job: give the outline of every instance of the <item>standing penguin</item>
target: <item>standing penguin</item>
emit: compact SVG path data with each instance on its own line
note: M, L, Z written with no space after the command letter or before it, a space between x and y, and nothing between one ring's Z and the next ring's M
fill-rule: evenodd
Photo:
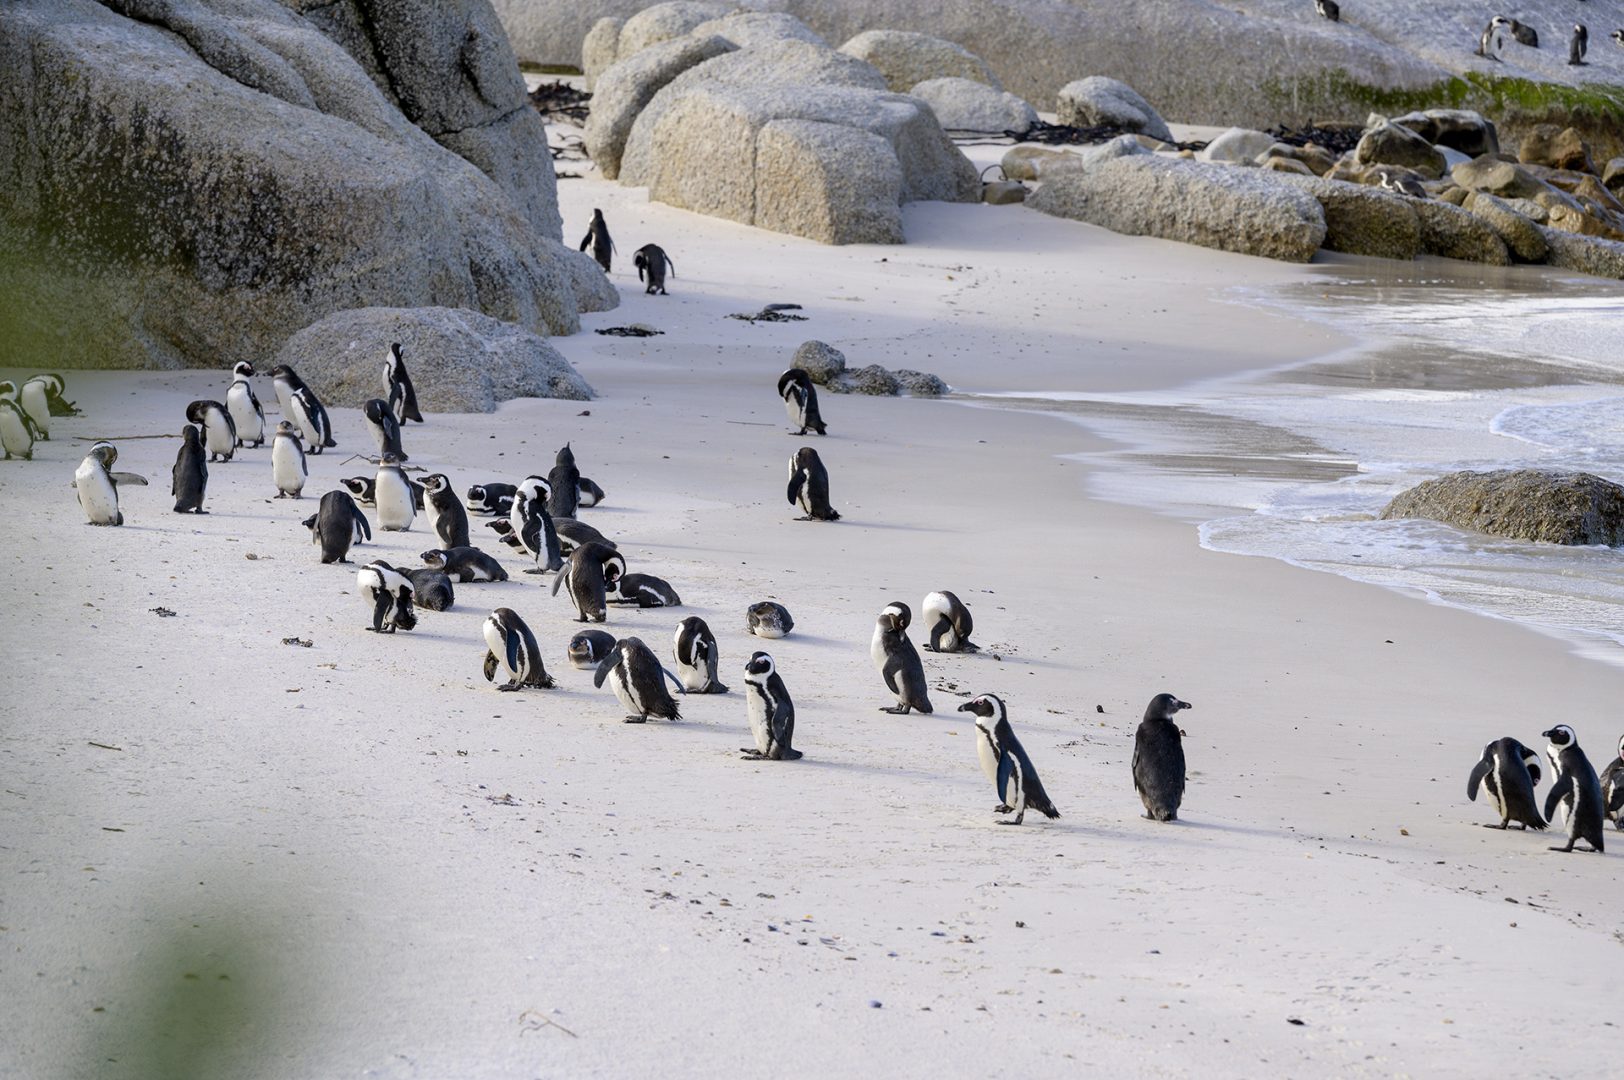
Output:
M755 636L771 639L783 638L788 635L794 626L794 621L789 612L783 605L770 601L762 601L750 606L747 610L747 631Z
M639 638L631 637L619 640L600 664L594 677L594 687L601 687L606 679L610 679L616 696L628 711L626 723L643 723L651 716L674 721L682 719L677 704L665 687L664 680L669 679L683 693L682 685L660 665L654 653Z
M1605 812L1614 821L1615 829L1624 830L1624 736L1620 736L1618 747L1618 755L1603 771L1601 781Z
M828 474L816 451L809 447L802 447L790 461L787 500L792 505L799 505L805 513L795 520L813 520L836 521L841 517L830 505L829 497Z
M927 685L920 657L906 634L907 620L895 607L889 606L879 615L871 643L871 658L889 690L896 696L897 706L883 708L879 711L897 715L907 715L912 709L928 715L934 710L928 698ZM906 605L897 605L905 610Z
M1511 19L1496 14L1481 35L1477 55L1498 62L1502 61L1506 36L1512 25Z
M254 391L250 380L255 375L255 368L248 361L240 361L233 366L233 379L226 396L226 405L236 429L237 446L241 447L250 442L254 449L262 446L265 440L265 425L263 408Z
M608 655L617 641L613 635L605 631L589 629L576 633L569 641L566 651L572 667L578 670L595 670Z
M545 483L538 477L530 477L520 484L514 498L509 520L518 549L537 564L524 572L535 574L558 570L564 563L557 534L551 517L546 508L547 490ZM544 557L546 561L545 567L540 566Z
M615 551L603 545L589 543L578 546L573 552L561 572L555 575L551 593L556 596L561 586L567 585L571 601L577 612L576 622L604 622L606 618L606 591L624 575L626 567L624 558Z
M76 471L72 485L89 524L101 526L120 526L125 522L119 504L117 489L119 482L147 486L147 479L135 474L109 471L117 459L117 448L106 441L94 444Z
M1475 802L1480 785L1486 788L1491 803L1502 819L1499 824L1484 823L1484 827L1504 830L1514 818L1525 829L1545 830L1547 822L1540 812L1534 789L1541 777L1537 753L1513 738L1505 737L1488 744L1470 775L1468 785L1468 798Z
M399 570L382 559L364 565L357 573L357 587L360 594L373 604L373 617L370 630L380 633L394 633L396 629L413 630L418 625L413 606L413 587L411 581Z
M381 457L392 455L402 463L410 459L402 448L399 424L386 401L375 398L367 400L363 408L363 414Z
M978 759L987 778L993 783L1000 801L993 812L1000 814L1015 812L1014 820L1002 820L999 824L1021 825L1028 806L1053 820L1060 816L1046 792L1031 761L1013 732L1004 702L996 696L988 694L980 696L959 706L958 711L972 713L975 717Z
M452 488L448 477L444 474L435 474L424 477L422 483L425 493L425 510L432 528L445 548L470 547L469 522L466 511Z
M385 453L374 482L374 495L380 528L385 531L409 531L415 517L415 502L411 484L394 455Z
M302 490L308 476L308 469L303 449L293 424L283 419L278 424L272 440L272 450L273 480L278 490L277 498L302 498Z
M611 256L615 249L601 210L594 208L593 217L587 233L580 244L580 250L584 252L591 245L593 258L600 264L606 274L611 271Z
M402 346L398 343L392 343L383 367L383 385L388 407L400 426L409 420L423 424L424 419L419 409L414 387L403 360Z
M1571 35L1568 64L1572 66L1583 66L1586 62L1584 58L1588 47L1588 29L1582 24L1575 24Z
M567 442L557 453L554 466L548 477L548 512L554 519L575 517L578 508L580 475L571 447Z
M668 267L671 276L675 277L674 265L665 251L656 244L650 243L638 249L634 256L634 262L640 282L647 276L645 294L667 295L665 280Z
M969 640L974 627L970 611L952 592L938 591L926 595L922 606L927 632L926 649L937 652L979 652L979 647Z
M793 703L770 655L757 650L745 665L747 720L756 745L752 748L740 748L746 758L773 760L797 760L803 756L801 751L792 748L795 718Z
M1340 6L1333 0L1313 0L1316 11L1321 17L1333 22L1340 22Z
M312 532L312 543L319 544L322 550L321 562L325 564L349 562L347 556L352 544L373 539L369 523L348 492L335 490L322 495L317 513L301 523Z
M805 436L809 428L821 436L827 435L826 426L821 418L815 386L807 371L797 368L791 368L783 373L778 381L778 392L783 400L791 424L799 428L795 435Z
M186 419L192 423L200 426L205 436L209 461L230 461L234 455L235 448L240 444L234 422L226 406L219 402L208 400L198 400L190 403L186 411Z
M291 366L279 365L272 370L273 385L284 417L292 420L307 443L309 453L320 454L323 449L335 447L337 442L332 439L330 422L326 410L314 393L297 374Z
M183 430L183 442L172 470L172 494L175 499L174 512L179 513L194 512L198 514L208 513L202 507L208 479L207 456L198 427L189 423Z
M1136 733L1132 769L1135 788L1144 804L1147 818L1164 822L1176 820L1186 783L1186 768L1181 739L1183 734L1174 719L1178 711L1193 707L1170 694L1162 693L1151 700Z
M1577 742L1574 732L1566 725L1558 725L1542 733L1549 741L1546 752L1554 771L1553 784L1546 797L1545 817L1554 823L1554 812L1560 804L1565 814L1567 843L1564 847L1551 847L1553 851L1572 852L1577 839L1585 839L1596 853L1604 852L1603 830L1604 812L1600 784L1595 771Z
M50 441L49 429L52 412L50 405L50 390L54 376L42 376L33 377L24 382L18 394L17 403L33 423L40 441Z
M23 460L31 460L34 441L33 428L25 411L17 402L8 398L0 398L0 444L5 452L5 461L17 456Z
M509 682L496 688L501 691L516 691L523 687L554 688L555 680L546 672L539 647L532 631L519 615L510 608L503 607L495 610L486 620L483 627L483 635L488 648L482 670L487 681L493 681L499 668L507 673Z
M690 616L679 622L674 635L674 656L678 678L689 691L705 694L726 694L730 689L718 681L717 674L719 651L715 637L704 620L696 616Z

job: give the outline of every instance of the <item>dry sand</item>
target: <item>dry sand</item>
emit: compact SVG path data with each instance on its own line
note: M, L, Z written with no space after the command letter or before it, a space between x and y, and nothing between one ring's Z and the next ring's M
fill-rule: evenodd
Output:
M618 702L562 662L570 611L533 577L458 587L455 611L424 614L417 633L373 636L350 567L322 566L299 521L316 503L273 502L268 449L212 468L206 518L174 516L166 493L173 440L122 441L120 465L154 480L126 493L126 528L87 528L66 484L91 437L176 431L189 399L224 395L227 373L71 373L70 393L86 410L28 463L0 466L1 539L14 556L6 603L0 774L0 1076L331 1077L989 1075L1025 1069L1132 1076L1575 1075L1614 1054L1623 927L1617 856L1550 854L1551 836L1490 832L1464 781L1485 741L1572 721L1594 757L1616 736L1621 674L1527 630L1278 563L1202 552L1190 525L1084 497L1090 435L1065 420L938 401L824 396L827 439L789 438L772 384L798 342L818 337L861 363L932 370L964 390L1150 388L1307 357L1344 346L1320 328L1222 303L1226 286L1296 280L1305 269L1113 234L1007 207L914 205L906 248L827 248L645 203L641 192L580 179L560 184L568 230L601 205L617 237L624 304L558 344L602 395L593 403L514 401L490 416L435 416L405 433L412 460L448 472L457 487L544 470L566 439L609 500L583 515L683 594L682 610L612 611L609 629L668 652L677 619L702 614L719 634L730 696L682 698L683 722L625 726ZM881 605L952 588L974 608L980 656L924 656L937 714L894 718L867 647ZM997 692L1064 817L999 828L959 693ZM1192 776L1180 824L1144 821L1127 772L1133 732L1146 700L1163 689L1183 696ZM755 646L771 650L797 705L799 763L747 763L741 664ZM480 620L504 604L531 621L561 688L500 696L480 676ZM841 523L797 523L783 497L787 457L805 442L825 458ZM357 411L334 410L339 448L312 460L311 496L369 468L344 456L372 449ZM676 260L669 298L641 295L628 256L654 240ZM794 636L762 643L742 632L745 605L770 596L795 613ZM421 520L355 552L409 563L433 542ZM806 323L748 325L722 316L785 300L805 304ZM589 329L642 321L666 331L643 341L596 336Z

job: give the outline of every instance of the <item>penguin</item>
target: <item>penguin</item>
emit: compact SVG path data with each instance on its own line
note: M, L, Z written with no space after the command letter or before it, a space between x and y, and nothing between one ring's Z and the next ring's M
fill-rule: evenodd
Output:
M506 515L509 511L500 508L504 498L510 502L517 489L515 485L498 483L471 486L467 490L465 501L466 508L477 513Z
M277 498L301 498L303 488L308 476L308 469L303 449L293 424L286 420L279 421L272 441L273 480L278 490Z
M1549 741L1545 751L1553 769L1553 784L1547 795L1544 809L1546 820L1555 822L1554 813L1560 804L1565 814L1567 845L1549 850L1571 853L1577 840L1584 839L1597 854L1604 851L1603 831L1604 811L1599 780L1570 727L1560 724L1542 733Z
M1162 693L1151 700L1136 732L1132 766L1134 785L1145 807L1147 819L1164 822L1175 821L1185 791L1186 765L1181 741L1182 733L1174 719L1178 711L1193 707L1170 694Z
M496 582L508 580L508 575L504 568L492 557L478 548L470 546L454 546L444 549L435 549L423 552L420 557L426 566L440 570L462 583L479 582Z
M905 631L911 627L911 610L905 602L897 601L892 601L882 608L882 614L890 614L894 616L898 628Z
M14 457L27 461L31 460L35 441L32 426L24 409L16 402L8 398L0 398L0 443L5 453L5 460L10 460Z
M667 581L652 575L637 573L621 575L618 582L620 598L611 602L622 604L634 604L640 609L681 606L680 597Z
M364 404L363 415L381 457L393 456L402 463L410 459L401 446L399 423L386 401L374 397Z
M1610 816L1617 830L1624 830L1624 736L1620 736L1618 747L1618 755L1604 770L1601 776L1601 781L1605 813Z
M799 428L794 434L804 437L810 429L820 436L827 435L826 426L821 418L815 386L808 373L800 368L791 368L783 373L778 381L778 392L783 400L791 425Z
M1585 57L1588 46L1588 30L1584 25L1575 23L1573 27L1570 43L1568 64L1572 66L1582 66L1586 64Z
M594 687L601 688L606 678L610 680L616 696L628 712L626 723L644 723L651 716L674 721L681 720L679 708L665 686L664 680L670 679L680 693L685 692L680 682L660 665L654 653L637 637L619 639L598 667L594 677Z
M576 519L570 518L555 518L553 524L559 540L561 555L567 557L575 548L585 543L599 543L613 550L618 550L618 545L605 537L596 529Z
M514 531L510 520L504 518L486 523L486 527L494 531L502 543L522 555L533 557L527 552Z
M998 824L1021 825L1028 806L1053 820L1061 816L1047 794L1029 757L1013 732L1004 702L993 694L982 695L960 705L957 711L973 713L977 733L977 753L983 772L993 784L999 800L994 812L998 814L1015 813L1013 820L1001 820Z
M496 688L500 691L511 692L526 687L549 689L556 685L554 679L546 672L540 649L532 631L519 615L509 608L497 608L485 621L482 632L488 649L484 659L483 672L487 681L493 681L499 668L508 675L508 682Z
M45 433L41 431L34 419L22 405L18 388L15 383L8 380L0 380L0 402L14 406L27 435L30 456L33 443L45 440Z
M414 630L418 622L413 607L413 589L411 581L402 572L383 560L377 560L363 566L357 573L357 586L359 593L373 605L373 617L369 630L380 633L394 633L397 629Z
M535 574L557 570L564 565L557 534L552 520L546 509L546 484L534 476L519 485L509 520L519 550L536 564L524 572ZM544 556L546 561L545 567L540 566Z
M348 562L348 554L352 544L372 539L370 525L348 492L334 490L323 495L319 503L317 513L303 521L303 525L311 531L313 543L320 545L322 550L321 560L323 564Z
M1516 819L1524 829L1544 830L1547 822L1540 812L1534 789L1541 777L1538 754L1514 739L1506 737L1486 745L1479 761L1470 774L1467 791L1469 800L1475 802L1480 784L1485 786L1491 803L1502 819L1499 824L1483 823L1486 828L1506 829L1511 820Z
M730 689L716 678L719 652L715 637L704 620L696 616L690 616L680 621L674 634L673 653L678 677L687 690L703 694L726 694Z
M175 499L174 512L204 514L208 513L202 507L208 479L207 456L199 428L193 424L186 424L183 430L183 443L179 449L172 473L172 494Z
M1340 22L1340 6L1333 0L1314 0L1315 11L1323 18L1333 22Z
M1502 62L1506 34L1511 29L1511 19L1496 14L1481 34L1477 55L1498 62Z
M805 512L798 520L837 521L841 515L830 506L827 472L816 451L809 447L802 447L790 461L787 499L790 504L800 506Z
M60 374L48 373L36 377L45 381L46 387L48 410L53 417L83 415L75 403L65 400L65 382Z
M450 610L454 604L454 589L450 576L432 567L407 568L400 571L411 581L415 605L428 610L437 611Z
M393 454L385 453L374 481L374 495L380 528L385 531L409 531L415 517L414 498L410 483Z
M1624 29L1616 29L1610 33L1609 37L1617 44L1624 48Z
M555 575L551 594L556 596L561 586L567 584L571 601L577 612L576 622L606 622L606 593L625 573L626 565L623 557L613 550L594 544L586 544L575 548L562 572Z
M927 594L922 605L927 631L926 649L936 652L978 652L980 648L968 639L974 628L970 611L952 592L939 591Z
M793 703L770 655L757 650L745 665L747 720L756 745L752 748L741 748L742 756L751 759L780 760L799 760L803 752L792 748L795 717Z
M882 712L906 716L912 709L928 715L934 711L928 697L926 680L919 655L906 634L907 622L894 607L886 607L879 616L871 643L871 658L889 690L896 695L897 706L880 708ZM906 605L896 605L906 611Z
M235 426L237 437L236 447L244 447L251 442L253 448L260 448L265 440L265 422L263 408L254 391L250 380L256 373L252 364L246 361L240 361L233 366L233 378L226 396L226 406Z
M334 448L338 444L332 439L330 422L325 409L315 394L289 365L279 365L272 370L273 385L284 417L292 420L309 446L306 452L319 455L325 448Z
M420 423L425 422L419 408L414 386L404 363L401 343L392 343L383 367L383 386L388 407L400 426L409 420Z
M210 400L198 400L190 403L186 410L186 419L194 424L199 425L206 440L209 461L229 461L233 458L236 447L240 444L234 422L226 406L219 402Z
M423 478L422 483L425 494L426 513L431 527L446 548L457 547L466 547L470 545L468 516L463 506L454 493L448 477L444 474L432 474Z
M360 477L343 478L340 482L359 504L365 506L375 506L375 477Z
M611 269L611 256L615 249L601 210L595 208L589 229L582 241L579 250L586 251L590 243L593 257L600 265L607 275Z
M666 252L656 244L650 243L638 249L634 256L634 262L640 282L647 276L645 294L667 295L665 279L668 268L672 278L676 276L674 266Z
M772 601L762 601L750 606L746 611L747 625L747 632L755 636L771 639L784 638L793 628L794 622L788 610L784 606Z
M113 444L104 441L94 444L76 471L72 485L89 524L101 526L121 526L125 522L119 505L118 484L123 483L146 486L148 480L136 474L110 471L117 458L117 449Z
M49 427L52 414L49 399L50 376L36 376L25 381L19 391L16 403L33 423L39 441L50 441Z
M602 503L606 496L604 491L598 484L582 476L577 483L578 494L577 498L579 507L594 507Z
M567 655L572 666L578 670L595 670L613 648L616 640L613 635L601 630L589 629L576 633L570 640L567 646Z
M1375 173L1380 188L1414 198L1425 199L1430 196L1423 185L1406 171L1386 168L1376 168Z
M567 444L557 452L555 465L548 475L548 512L555 520L563 518L575 518L578 509L580 476L571 447Z
M1539 48L1539 40L1537 32L1534 28L1513 18L1508 20L1510 33L1515 41L1527 47Z

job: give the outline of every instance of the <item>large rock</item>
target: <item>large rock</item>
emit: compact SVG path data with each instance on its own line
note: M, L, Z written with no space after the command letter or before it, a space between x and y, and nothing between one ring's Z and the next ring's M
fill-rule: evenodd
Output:
M1080 147L1073 150L1056 150L1039 146L1025 145L1012 147L1002 158L1001 165L1006 177L1013 180L1048 180L1068 172L1082 171L1094 164L1117 157L1147 155L1151 153L1133 135L1122 135L1101 144Z
M1544 232L1536 222L1498 197L1481 192L1473 192L1464 203L1465 208L1488 224L1503 240L1516 259L1525 262L1541 262L1546 259L1547 247Z
M1409 169L1429 179L1438 179L1444 175L1447 163L1443 155L1425 139L1410 129L1382 118L1374 118L1374 122L1368 125L1355 149L1355 160L1362 165L1391 165Z
M1447 148L1464 154L1469 157L1497 154L1500 150L1497 130L1493 122L1475 111L1450 109L1427 109L1392 118L1393 123L1410 129L1438 149Z
M846 358L841 351L821 341L810 340L799 346L793 356L791 367L806 371L814 383L825 384L846 370Z
M924 34L895 30L870 30L856 35L842 45L839 51L873 65L884 77L890 89L901 92L928 80L949 77L968 79L1002 90L1002 84L981 59L954 42Z
M1413 206L1416 200L1375 188L1342 181L1286 174L1284 179L1301 187L1319 202L1324 213L1326 230L1323 246L1329 250L1358 255L1403 260L1414 259L1422 251L1422 227Z
M1026 204L1047 214L1088 222L1128 235L1145 235L1224 250L1296 262L1307 262L1326 239L1326 219L1317 200L1275 173L1146 155L1110 159L1078 172L1061 175L1046 183Z
M797 40L828 48L828 42L795 17L783 13L746 11L728 15L699 24L690 33L694 35L714 34L723 37L738 49L783 40Z
M606 16L595 22L582 41L580 65L582 69L585 88L588 92L595 91L597 81L601 74L614 64L618 58L618 41L625 20Z
M700 63L733 50L736 46L716 34L696 34L661 42L641 50L615 63L599 76L583 138L588 154L606 179L615 179L619 176L622 151L636 118L660 90L679 75Z
M1509 251L1497 232L1485 222L1459 206L1446 201L1426 199L1415 201L1411 204L1420 224L1423 253L1449 258L1503 266L1511 263Z
M1444 522L1458 528L1513 539L1571 545L1618 545L1624 542L1624 487L1588 473L1561 473L1524 469L1483 472L1454 472L1423 483L1395 497L1380 515L1385 519L1422 518Z
M901 385L896 376L882 366L875 364L858 369L846 371L830 380L827 387L834 393L850 393L879 396L892 396L900 393Z
M672 0L650 6L627 19L618 36L616 60L625 59L650 46L686 35L703 23L729 14L733 9L731 5L703 0Z
M1450 175L1455 184L1469 191L1481 191L1504 198L1531 198L1549 186L1525 168L1492 156L1483 156L1454 166Z
M1165 142L1172 142L1171 133L1163 119L1151 105L1129 85L1113 78L1095 75L1068 83L1057 94L1057 118L1062 125L1093 127L1111 125L1129 132L1142 133Z
M1212 162L1251 165L1275 145L1275 137L1264 132L1242 128L1232 127L1211 140L1201 154L1202 159Z
M1617 280L1624 280L1624 243L1547 228L1542 230L1547 247L1547 261L1551 266Z
M303 17L273 0L238 0L212 8L130 0L127 17L89 0L16 0L0 8L0 318L0 366L218 367L226 358L263 358L291 333L338 309L377 305L467 307L544 332L573 332L580 308L613 305L612 292L576 292L580 259L560 245L551 164L499 28L481 4L338 0ZM447 64L436 81L396 68L418 64Z
M431 308L365 308L338 312L291 336L276 355L274 363L291 365L326 404L357 408L379 394L379 370L390 344L400 342L421 408L434 412L492 412L501 401L519 397L590 400L594 392L573 366L542 338L519 327L465 309Z
M1624 155L1610 159L1601 173L1602 183L1614 194L1624 197Z
M1007 131L1025 133L1038 119L1037 112L1030 104L1005 91L995 89L981 82L955 77L946 77L925 81L912 87L907 93L929 104L941 125L947 131L1001 134Z
M1523 163L1591 173L1596 172L1590 156L1590 148L1578 131L1571 127L1561 128L1553 124L1542 124L1534 127L1523 136L1518 148L1518 159Z

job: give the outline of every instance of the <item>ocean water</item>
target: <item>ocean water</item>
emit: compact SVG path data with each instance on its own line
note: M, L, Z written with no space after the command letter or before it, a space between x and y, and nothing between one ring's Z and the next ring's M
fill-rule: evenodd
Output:
M1027 389L989 396L987 403L1062 413L1112 442L1114 449L1080 456L1105 467L1093 473L1093 495L1171 514L1196 523L1201 544L1212 550L1272 558L1427 597L1564 636L1601 660L1624 665L1624 551L1499 540L1424 521L1379 521L1379 512L1396 493L1452 470L1527 467L1585 470L1624 483L1624 286L1544 270L1480 271L1439 269L1438 264L1384 265L1361 262L1318 266L1315 280L1278 289L1233 291L1225 298L1233 303L1323 321L1359 344L1342 352L1295 365L1195 383L1171 391L1096 395Z

